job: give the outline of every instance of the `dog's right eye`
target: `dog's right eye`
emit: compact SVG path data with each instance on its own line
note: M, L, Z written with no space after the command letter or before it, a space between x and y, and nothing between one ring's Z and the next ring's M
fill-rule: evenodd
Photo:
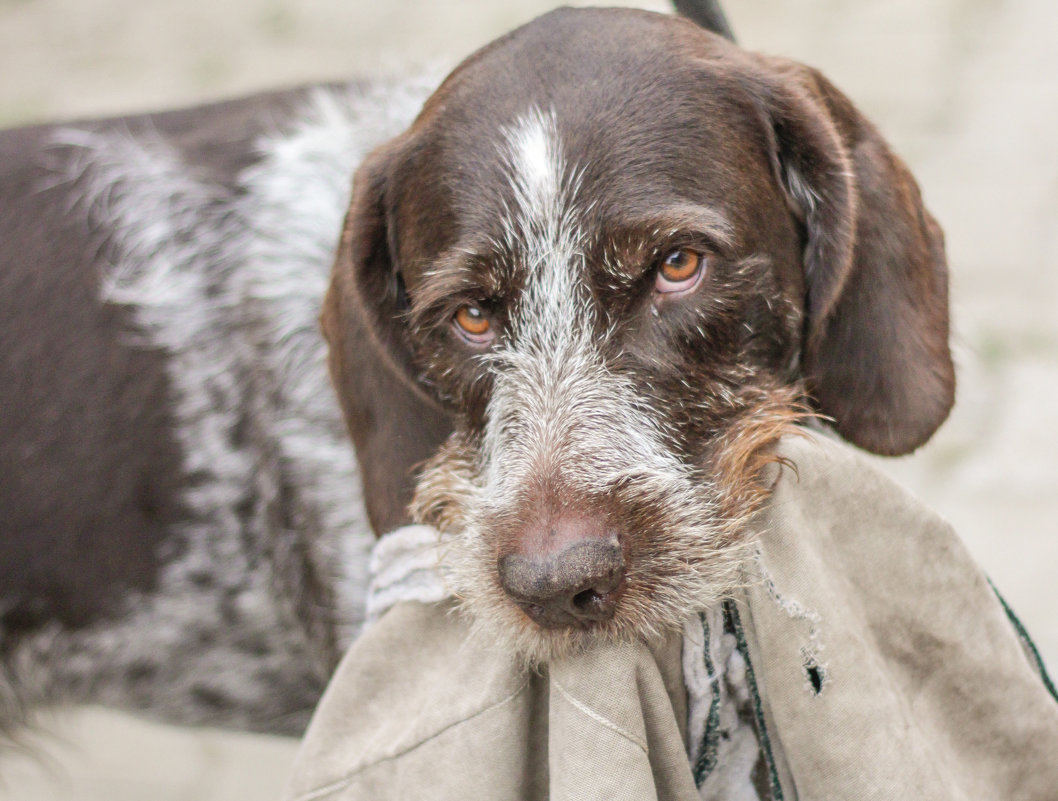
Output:
M492 324L487 313L481 307L471 304L463 304L455 313L453 321L458 332L463 338L472 344L479 345L485 345L492 341L495 335L492 329Z
M681 248L669 253L661 263L658 269L656 277L655 288L658 293L664 295L678 295L687 293L696 287L704 272L705 256L697 251Z

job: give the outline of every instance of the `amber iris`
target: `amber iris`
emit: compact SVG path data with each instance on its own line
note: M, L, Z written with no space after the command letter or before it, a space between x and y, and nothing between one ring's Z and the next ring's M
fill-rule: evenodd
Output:
M660 296L678 297L691 293L699 285L704 271L706 259L701 253L686 249L677 249L669 253L661 262L657 270L655 280L655 292Z
M685 282L696 276L701 267L702 257L699 253L684 249L679 249L668 254L661 265L661 275L667 281L674 284Z
M489 336L491 325L490 320L482 309L473 305L467 304L460 307L454 315L454 320L457 326L467 335L476 340L480 340Z

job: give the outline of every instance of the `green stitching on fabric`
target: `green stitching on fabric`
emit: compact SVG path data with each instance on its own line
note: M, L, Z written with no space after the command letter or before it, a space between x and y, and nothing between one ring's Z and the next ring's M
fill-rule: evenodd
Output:
M1001 604L1010 622L1032 656L1036 668L1045 687L1054 700L1058 703L1058 690L1050 677L1037 647L1024 626L992 581L988 578L989 585Z
M753 703L753 709L761 744L761 748L767 764L771 792L773 801L784 801L784 796L777 770L763 711L763 707L742 624L733 601L724 601L725 617L735 633L738 648L745 661L747 679Z
M699 614L704 636L703 660L707 674L711 679L711 703L698 757L693 768L693 776L697 787L701 787L717 765L720 733L719 728L719 720L720 690L718 684L719 678L716 673L710 654L710 629L704 613Z

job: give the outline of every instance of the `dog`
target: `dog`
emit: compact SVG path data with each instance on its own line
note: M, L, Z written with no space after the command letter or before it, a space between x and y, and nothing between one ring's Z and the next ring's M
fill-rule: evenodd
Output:
M924 443L948 415L954 393L943 238L907 169L850 101L817 72L793 62L756 55L688 20L633 10L560 9L472 54L435 89L436 79L308 87L177 112L21 129L0 134L0 339L4 356L0 376L0 721L11 731L40 703L97 701L177 722L299 734L335 663L363 623L368 554L375 537L415 521L436 527L446 547L454 591L482 634L536 662L596 642L666 632L732 587L747 549L745 524L767 499L766 469L778 437L811 419L824 419L844 439L875 454L906 454Z

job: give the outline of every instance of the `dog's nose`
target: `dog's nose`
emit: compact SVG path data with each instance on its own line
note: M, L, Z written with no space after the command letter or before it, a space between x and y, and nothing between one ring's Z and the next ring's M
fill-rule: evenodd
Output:
M617 535L597 536L591 534L567 541L559 550L542 549L508 554L499 559L498 566L501 583L504 589L529 617L544 627L584 626L608 619L613 616L624 575L625 565L621 546Z

